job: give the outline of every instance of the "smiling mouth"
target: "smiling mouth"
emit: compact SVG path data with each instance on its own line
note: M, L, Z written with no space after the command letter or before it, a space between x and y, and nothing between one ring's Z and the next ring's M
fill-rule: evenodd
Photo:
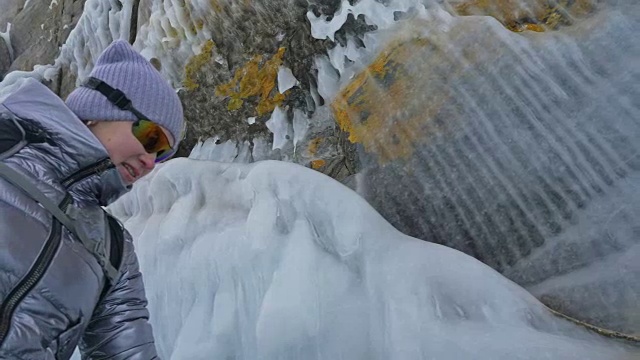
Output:
M131 176L131 177L135 179L137 177L135 169L133 167L126 163L122 163L123 166L128 172Z

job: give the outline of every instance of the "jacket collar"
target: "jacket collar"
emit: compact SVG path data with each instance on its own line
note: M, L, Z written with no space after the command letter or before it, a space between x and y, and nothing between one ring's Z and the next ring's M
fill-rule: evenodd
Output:
M20 87L3 101L2 105L19 118L34 123L47 132L50 143L33 146L37 155L36 160L53 172L55 176L77 201L93 203L103 206L107 205L114 201L129 190L116 168L110 163L108 153L101 143L73 112L66 105L58 96L41 83L33 79L27 79Z

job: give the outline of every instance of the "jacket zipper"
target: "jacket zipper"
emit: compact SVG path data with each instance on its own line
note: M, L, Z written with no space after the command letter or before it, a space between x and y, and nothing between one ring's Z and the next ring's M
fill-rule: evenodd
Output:
M52 229L48 238L35 263L23 279L11 292L0 306L0 347L3 343L9 330L14 311L19 304L24 298L35 286L40 280L49 267L61 243L62 236L62 225L56 218L52 216L53 220L52 225ZM114 166L110 159L107 158L80 170L63 180L61 184L66 188L90 176L104 172ZM72 201L70 194L67 194L59 206L64 212Z
M1 346L8 332L13 314L16 308L23 299L35 286L40 280L50 265L61 242L61 235L62 225L56 218L52 216L53 220L52 225L52 229L48 238L36 261L35 265L31 267L28 273L23 279L12 291L7 297L0 307L0 346ZM67 194L61 203L60 207L64 212L72 200L71 196Z
M61 183L66 189L75 183L80 181L92 175L99 174L115 166L108 157L107 159L102 160L76 172L65 179Z

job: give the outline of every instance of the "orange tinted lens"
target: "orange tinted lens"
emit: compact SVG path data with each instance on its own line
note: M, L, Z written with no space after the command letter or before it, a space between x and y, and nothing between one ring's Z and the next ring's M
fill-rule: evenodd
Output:
M160 126L148 120L140 120L135 122L132 129L134 135L140 142L148 153L155 153L159 156L162 155L166 159L166 153L171 153L172 149L167 137Z

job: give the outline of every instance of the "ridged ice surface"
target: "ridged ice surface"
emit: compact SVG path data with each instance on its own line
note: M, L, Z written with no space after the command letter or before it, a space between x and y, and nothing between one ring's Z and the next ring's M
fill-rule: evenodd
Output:
M323 175L296 165L270 161L249 164L234 164L178 158L161 167L110 208L133 233L145 282L157 344L162 359L501 359L634 359L640 350L594 334L551 314L529 293L479 261L460 252L403 235L387 223L372 207L350 189Z
M500 271L555 308L598 325L632 334L640 332L638 305L640 301L640 139L640 42L635 35L640 29L640 8L621 2L569 27L550 33L512 33L490 17L453 18L439 22L418 21L395 32L385 55L358 75L359 86L347 81L334 105L347 124L360 146L360 160L364 163L358 191L394 225L407 234L462 250Z

